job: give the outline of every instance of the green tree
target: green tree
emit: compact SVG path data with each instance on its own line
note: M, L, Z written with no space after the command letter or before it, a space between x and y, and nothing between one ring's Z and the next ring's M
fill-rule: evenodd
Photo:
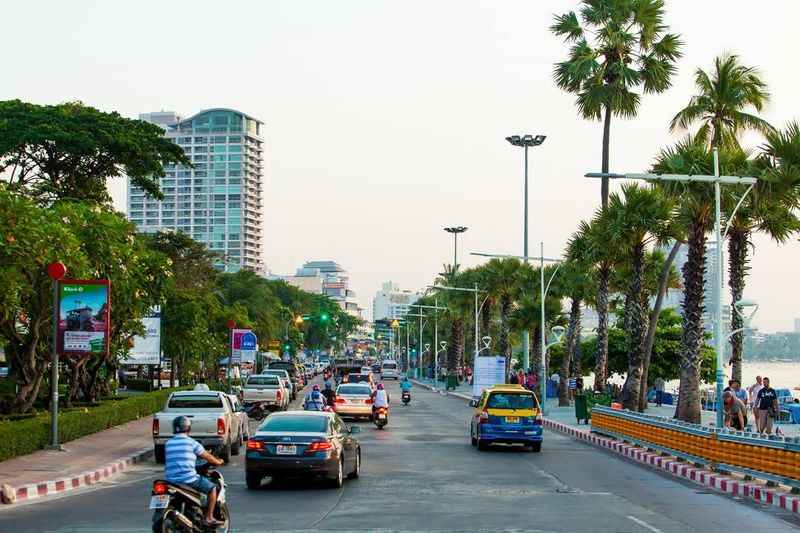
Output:
M730 146L739 147L738 136L746 130L754 130L765 134L774 130L766 120L745 111L750 108L760 112L769 100L769 94L759 72L754 68L741 65L737 55L724 55L714 59L714 70L710 75L701 69L695 72L695 83L698 93L690 99L689 103L675 115L670 124L670 131L686 130L696 123L702 124L695 135L696 142L713 147Z
M163 165L177 163L189 165L190 161L177 145L164 138L162 130L157 126L143 121L127 119L116 113L105 113L77 102L48 106L43 106L13 100L0 102L0 174L4 174L12 190L22 191L44 203L60 198L68 198L106 203L110 200L106 186L107 179L126 175L134 185L142 187L148 194L156 198L162 198L157 178L164 176Z
M593 287L591 278L582 267L574 262L568 261L561 268L558 274L558 281L555 288L558 294L569 299L569 316L564 355L562 359L559 374L560 378L559 389L559 406L569 406L568 391L568 380L571 374L571 366L578 362L577 367L580 368L580 362L579 358L581 329L582 306L590 297Z
M585 120L603 120L602 161L601 168L603 173L609 173L609 154L611 117L633 118L637 114L641 97L636 91L640 88L645 93L661 93L670 87L677 59L681 57L681 41L677 35L666 32L663 0L581 0L579 15L572 11L556 17L550 31L572 45L567 60L556 64L553 75L557 85L562 89L575 95L579 113ZM605 176L602 180L601 195L603 209L608 204L609 180Z
M521 284L520 272L521 262L515 259L498 259L494 258L480 268L485 283L484 287L494 301L498 302L499 320L499 336L497 340L497 351L509 361L511 354L510 329L510 315L514 304L520 294Z

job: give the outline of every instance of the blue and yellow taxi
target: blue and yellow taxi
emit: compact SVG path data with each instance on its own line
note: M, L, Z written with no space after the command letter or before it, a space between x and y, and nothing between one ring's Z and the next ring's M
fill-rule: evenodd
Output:
M543 439L543 421L539 403L535 394L520 385L509 384L493 386L484 390L480 398L471 400L470 404L474 409L470 425L471 444L483 452L493 443L512 444L522 444L534 452L540 452Z

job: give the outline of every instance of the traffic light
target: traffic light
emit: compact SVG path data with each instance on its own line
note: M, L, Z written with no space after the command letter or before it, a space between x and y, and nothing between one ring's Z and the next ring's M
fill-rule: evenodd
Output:
M289 351L291 347L291 345L287 343L287 344L284 345L284 349L285 351Z
M327 313L323 312L320 316L320 320L324 322L328 320L329 317Z

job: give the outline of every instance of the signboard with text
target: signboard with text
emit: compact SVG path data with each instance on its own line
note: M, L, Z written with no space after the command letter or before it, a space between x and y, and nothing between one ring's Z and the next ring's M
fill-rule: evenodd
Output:
M145 336L134 336L133 341L133 346L130 350L124 363L134 365L160 365L161 318L160 307L156 306L144 317L141 320L145 329Z
M505 357L497 356L483 356L475 358L473 378L473 397L477 397L481 395L483 390L492 386L505 383L505 375L506 361Z
M236 364L241 363L243 359L248 359L253 360L257 349L257 337L250 329L232 329L232 354L231 363Z
M63 356L77 356L104 355L108 353L108 348L110 321L110 282L106 280L60 280L58 290L58 320L57 351Z

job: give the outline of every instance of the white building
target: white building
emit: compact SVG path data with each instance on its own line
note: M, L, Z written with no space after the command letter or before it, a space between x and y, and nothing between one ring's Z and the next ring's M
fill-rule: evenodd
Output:
M363 319L362 310L358 305L355 292L349 288L349 273L334 261L308 261L302 267L298 268L295 275L283 277L286 282L309 292L325 295L337 302L341 309L358 318Z
M390 281L382 284L381 290L377 291L373 301L373 321L377 320L399 318L405 315L411 310L409 306L422 297L421 293L408 290L401 290L399 286Z

